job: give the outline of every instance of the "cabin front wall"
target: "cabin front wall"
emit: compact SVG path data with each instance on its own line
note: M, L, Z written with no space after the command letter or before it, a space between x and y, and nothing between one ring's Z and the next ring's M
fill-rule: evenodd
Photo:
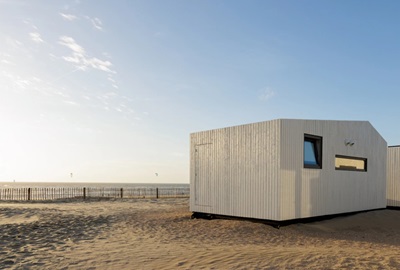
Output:
M386 207L386 152L387 146L386 142L372 126L368 121L333 121L311 120L281 120L280 173L280 219L284 220L334 214L382 208ZM318 169L312 168L304 168L304 134L314 135L322 137L322 168ZM335 155L365 158L367 159L367 171L348 171L335 169ZM353 146L345 143L349 141L354 142Z
M280 120L263 122L195 133L191 134L190 157L190 183L191 187L190 206L191 211L211 214L275 220L280 220L278 184L279 172Z

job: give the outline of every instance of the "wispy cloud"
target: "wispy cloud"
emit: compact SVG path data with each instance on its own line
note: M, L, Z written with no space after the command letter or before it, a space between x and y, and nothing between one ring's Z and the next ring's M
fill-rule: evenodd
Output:
M78 106L80 105L76 102L71 100L65 100L64 103L71 106Z
M111 69L112 63L106 60L106 61L99 59L95 57L88 57L83 47L76 43L76 41L71 37L66 36L62 36L59 40L59 44L65 46L71 50L72 54L68 56L64 56L63 59L68 62L76 64L77 68L84 70L91 68L103 71L110 73L117 73Z
M80 18L84 18L88 20L93 27L97 30L102 31L103 29L103 23L99 18L95 17L94 18L87 16L83 16ZM68 13L64 13L60 12L59 15L65 20L69 21L73 21L78 19L81 17Z
M70 14L59 13L61 17L65 20L72 21L77 19L78 17L74 15Z
M102 23L100 19L96 18L95 18L91 20L92 22L92 24L96 29L101 30L102 30Z
M10 89L18 93L36 93L41 95L50 96L55 96L55 90L47 85L39 78L35 76L27 76L5 71L0 73L0 81Z
M14 39L10 37L6 37L6 41L5 39L6 45L7 45L12 48L15 49L24 49L23 43L18 40Z
M107 72L115 73L116 72L110 69L110 68L112 65L113 64L109 61L104 61L97 58L92 58L88 59L84 59L85 66L89 66L95 69L101 70Z
M82 46L78 45L72 37L65 36L61 36L63 37L60 37L59 42L60 44L65 46L69 48L75 53L81 55L85 53L85 51Z
M89 21L90 19L90 23L91 22L93 27L96 29L101 31L103 29L103 25L102 27L103 24L102 22L99 18L95 17L97 18L91 18L87 16L86 17Z
M29 33L31 40L37 43L41 43L44 42L42 38L41 37L40 33L36 32L31 32L33 33Z
M1 59L1 61L0 62L4 64L10 65L14 65L15 67L15 64L10 61L9 61L5 59Z
M10 60L12 59L11 55L10 55L6 53L0 53L0 63L8 65L12 65L15 66L15 63L12 63L14 62Z
M266 87L264 90L260 91L260 93L258 97L258 99L264 102L268 101L269 100L273 97L275 96L275 92L269 87Z

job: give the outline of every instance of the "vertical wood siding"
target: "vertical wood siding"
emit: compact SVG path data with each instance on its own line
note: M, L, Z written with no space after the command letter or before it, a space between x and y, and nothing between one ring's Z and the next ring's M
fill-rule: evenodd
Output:
M366 210L386 207L386 152L387 146L386 142L372 126L368 121L333 121L311 120L282 120L281 158L280 162L281 174L280 188L281 192L281 216L282 220ZM304 134L311 134L323 137L322 158L322 169L303 168L303 148ZM335 170L335 155L341 155L367 158L368 165L367 172ZM345 140L351 140L355 142L353 146L345 145Z
M400 147L399 146L395 147L388 147L387 164L387 206L400 207Z
M195 133L191 134L191 192L190 207L191 211L242 217L251 217L279 220L279 199L278 189L280 120L271 121L220 129ZM209 202L195 200L202 196L196 192L208 190L209 194L201 197ZM207 155L203 154L201 149L206 147L209 151ZM210 177L204 180L203 177Z
M386 207L386 161L387 143L372 126L369 122L361 121L287 120L283 119L200 132L191 134L190 174L191 184L190 210L196 212L275 220L284 220L380 208ZM303 149L305 133L323 137L323 154L322 169L303 169ZM363 172L335 170L335 155L362 157L368 159L368 172ZM356 141L352 147L344 145L347 138Z

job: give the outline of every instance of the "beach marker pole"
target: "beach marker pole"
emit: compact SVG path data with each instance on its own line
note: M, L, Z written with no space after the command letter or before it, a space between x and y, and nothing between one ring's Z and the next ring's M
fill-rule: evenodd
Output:
M83 190L83 199L86 199L86 187L84 187Z
M158 200L159 196L159 190L160 189L156 188L156 197Z
M28 201L31 200L31 188L28 188Z
M123 188L120 189L121 198L123 198Z

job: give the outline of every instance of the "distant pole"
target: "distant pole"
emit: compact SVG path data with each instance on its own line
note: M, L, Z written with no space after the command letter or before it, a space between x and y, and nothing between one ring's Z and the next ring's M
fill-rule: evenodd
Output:
M83 199L86 199L86 187L84 187L83 190Z
M156 188L156 197L158 200L159 196L159 190L160 189Z
M31 200L31 188L28 188L28 201Z

